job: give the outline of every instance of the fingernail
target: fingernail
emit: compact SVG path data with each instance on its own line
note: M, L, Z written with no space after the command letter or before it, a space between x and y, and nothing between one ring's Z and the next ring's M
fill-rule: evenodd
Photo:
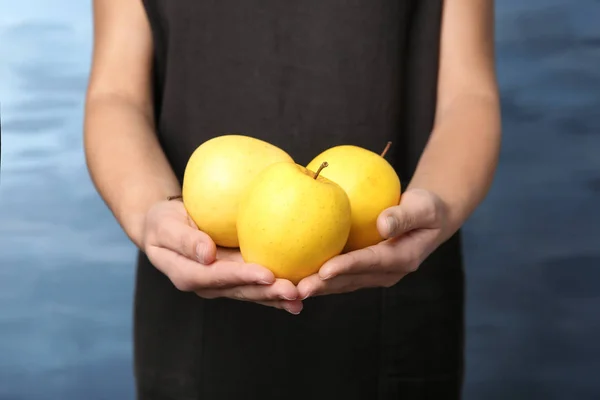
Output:
M199 262L203 264L206 264L206 259L207 247L205 244L201 243L197 245L196 250L196 256Z
M263 273L260 273L256 276L256 280L257 284L266 285L270 285L274 283L276 279L275 278L272 274Z
M284 300L293 301L297 299L298 298L294 297L292 298L284 295L280 295L279 297Z
M291 309L292 308L286 305L283 306L283 307L285 310L291 314L296 315L300 314L301 310L300 310L296 312Z
M310 296L311 296L312 293L308 292L310 293L308 293L302 298L301 299L301 300L305 300L306 299Z
M388 230L388 236L392 236L397 230L398 226L398 222L396 218L392 216L388 216L386 219L386 222Z
M319 271L319 276L321 280L327 280L333 277L334 274L328 269L321 269L323 270Z

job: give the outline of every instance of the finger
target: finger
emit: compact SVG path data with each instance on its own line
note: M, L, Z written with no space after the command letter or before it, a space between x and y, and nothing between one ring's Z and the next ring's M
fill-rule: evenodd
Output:
M346 293L362 289L381 287L390 287L397 283L405 274L400 273L381 273L377 274L368 274L342 275L326 281L322 280L317 274L306 278L298 284L299 298L303 300L309 297L314 297L324 295Z
M392 259L395 255L388 247L385 243L339 255L326 262L320 269L318 273L321 279L329 279L342 274L357 274L379 272L384 272L389 266L394 264Z
M187 292L208 289L223 288L255 284L272 284L275 280L273 273L267 269L258 265L218 260L207 266L201 265L175 252L159 247L153 246L148 249L147 254L151 262L168 277L179 290Z
M243 301L248 301L267 306L285 310L292 314L297 315L303 310L303 303L298 299L298 292L295 286L290 282L286 280L278 280L272 285L265 287L250 285L233 288L210 290L202 290L195 292L201 297L210 299L219 298L230 298Z
M226 297L240 300L257 302L262 301L274 301L285 300L292 301L298 299L298 290L290 281L282 279L278 279L271 285L248 285L219 289L212 289L197 291L197 294L205 298L211 298Z
M157 227L155 234L155 245L174 251L183 256L206 265L210 264L216 260L216 246L212 239L205 233L189 226L185 224L173 221L169 221Z
M406 273L410 272L414 272L419 265L427 247L428 241L423 239L422 236L430 236L431 232L424 230L413 231L406 235L385 241L373 246L343 254L335 257L326 262L320 269L318 273L321 279L330 279L336 276L344 274L385 273L402 272Z
M415 229L430 227L436 222L437 206L430 196L420 195L411 195L407 193L402 198L400 205L391 207L383 211L379 216L377 220L377 227L379 232L383 238L389 238L398 236Z
M294 315L299 315L303 308L302 302L298 300L294 301L285 301L284 300L280 301L258 302L255 303L276 308L284 310Z

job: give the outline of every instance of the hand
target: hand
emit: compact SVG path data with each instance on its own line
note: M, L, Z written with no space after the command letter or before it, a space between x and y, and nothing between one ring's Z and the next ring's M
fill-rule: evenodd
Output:
M199 230L191 219L181 201L164 201L157 204L150 209L146 217L143 241L143 249L153 265L167 276L178 290L189 292L193 292L202 297L211 299L221 297L226 297L239 300L250 301L264 305L287 310L295 315L301 311L302 303L298 299L297 288L288 280L276 279L271 271L258 265L244 263L238 250L219 249L207 234Z
M417 270L421 263L442 243L447 219L446 207L442 200L431 192L419 189L410 189L402 195L400 205L384 210L378 218L377 227L380 233L385 240L378 244L334 257L324 264L317 273L302 280L297 286L301 299L322 295L349 292L364 288L383 287L391 287L406 275Z

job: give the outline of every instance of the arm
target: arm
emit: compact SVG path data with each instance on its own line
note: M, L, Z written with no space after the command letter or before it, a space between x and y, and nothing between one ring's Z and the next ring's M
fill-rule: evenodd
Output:
M128 236L138 247L142 248L142 235L145 216L152 205L180 192L180 186L159 144L154 131L151 78L152 38L141 0L94 0L94 46L92 67L86 101L84 136L85 155L92 180L100 194Z
M93 63L87 96L85 122L85 152L88 166L94 184L128 236L148 257L152 264L169 278L177 289L207 298L226 297L283 309L295 314L302 310L302 303L293 299L297 299L297 290L291 282L275 278L272 272L261 266L242 263L240 252L223 252L217 257L215 244L207 234L199 231L189 218L182 202L165 200L168 196L180 193L180 186L158 141L155 133L151 87L152 37L140 0L94 0L95 37Z
M500 123L499 102L494 69L493 44L493 0L458 0L445 2L442 29L437 111L433 130L413 177L402 197L399 205L383 211L377 221L379 232L386 240L376 245L341 255L330 260L320 269L319 273L300 282L298 288L301 297L347 292L370 287L391 287L406 275L417 270L423 261L442 243L454 234L482 200L489 189L498 159L500 144Z
M493 0L445 1L442 29L437 111L434 129L408 189L416 188L425 189L437 194L446 205L449 212L446 236L453 234L464 222L484 198L489 189L498 160L501 134L499 102L494 66L494 23Z

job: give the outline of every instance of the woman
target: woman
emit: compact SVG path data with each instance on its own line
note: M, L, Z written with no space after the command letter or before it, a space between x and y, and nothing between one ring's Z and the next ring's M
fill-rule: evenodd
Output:
M85 149L93 182L126 233L140 250L135 295L135 365L138 399L459 399L463 370L463 273L458 230L488 191L497 160L500 140L499 103L493 67L493 0L307 0L291 2L279 0L144 0L95 0L95 46L86 108ZM337 257L297 285L275 278L267 269L245 265L237 252L221 250L190 222L181 201L167 199L179 195L187 159L198 145L213 136L235 132L261 138L285 149L302 165L325 148L349 142L379 152L389 139L395 143L388 156L406 186L400 205L383 211L377 225L386 242Z

